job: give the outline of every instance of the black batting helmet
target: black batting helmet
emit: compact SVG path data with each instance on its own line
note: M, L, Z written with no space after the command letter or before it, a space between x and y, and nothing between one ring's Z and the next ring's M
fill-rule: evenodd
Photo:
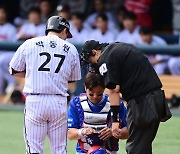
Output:
M49 18L46 25L46 32L45 30L46 35L47 35L49 31L53 31L60 32L65 28L67 28L68 32L68 34L67 38L72 38L72 34L70 32L70 25L68 21L64 18L60 16L53 16Z

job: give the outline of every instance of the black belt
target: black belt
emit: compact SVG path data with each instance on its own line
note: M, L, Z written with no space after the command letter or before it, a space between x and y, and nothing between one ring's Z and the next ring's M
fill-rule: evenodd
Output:
M31 95L61 95L62 97L62 94L49 94L37 93L28 93Z

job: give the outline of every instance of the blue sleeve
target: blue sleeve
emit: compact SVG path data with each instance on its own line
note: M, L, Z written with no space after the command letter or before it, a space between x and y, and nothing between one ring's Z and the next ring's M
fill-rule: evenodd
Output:
M68 128L75 128L79 129L80 128L80 124L78 111L75 105L77 102L75 101L79 101L78 97L73 98L75 99L71 99L70 104L68 110Z
M126 106L125 108L124 104L122 100L120 100L120 118L122 121L122 127L127 127L126 117L127 111Z

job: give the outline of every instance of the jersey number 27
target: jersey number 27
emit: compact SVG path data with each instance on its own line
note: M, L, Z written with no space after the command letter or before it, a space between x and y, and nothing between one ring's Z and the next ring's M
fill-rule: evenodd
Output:
M45 52L42 52L38 54L41 56L46 56L46 60L44 62L38 69L38 71L50 71L50 68L46 67L45 67L51 60L51 55L49 53ZM56 54L55 53L53 58L59 58L60 60L58 65L55 71L55 73L58 73L59 72L62 65L65 59L65 55Z

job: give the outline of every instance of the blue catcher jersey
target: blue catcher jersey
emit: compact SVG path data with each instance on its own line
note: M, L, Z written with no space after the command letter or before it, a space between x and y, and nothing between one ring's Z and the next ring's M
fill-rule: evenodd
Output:
M91 103L86 94L87 93L84 93L74 98L70 101L70 105L68 111L68 128L76 128L78 129L86 127L90 127L94 128L97 132L103 128L109 125L111 120L110 103L108 99L108 95L104 94L102 99L99 103L95 105L92 103ZM86 140L85 138L81 138L78 142L76 147L76 151L79 153L87 152L90 147L86 142ZM126 119L126 113L127 111L122 100L120 100L120 110L119 114L120 118L122 121L122 127L126 127L127 126Z

